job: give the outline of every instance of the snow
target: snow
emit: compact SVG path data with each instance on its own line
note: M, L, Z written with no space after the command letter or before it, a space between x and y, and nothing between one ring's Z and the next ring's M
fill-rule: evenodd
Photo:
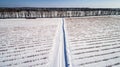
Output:
M0 19L0 67L65 67L66 63L65 65L66 60L67 58L68 66L69 67L111 67L111 66L115 67L119 67L120 65L120 17L118 16L100 16L94 17L96 16L90 16L92 17L88 17L64 18L49 18L29 19ZM67 57L65 57L65 52L63 51L66 51L67 55Z
M18 67L53 67L55 62L56 62L57 57L55 57L57 54L58 49L56 49L56 47L58 48L59 44L60 46L59 42L56 42L58 37L59 37L58 32L59 32L59 28L61 23L61 19L52 19L50 18L46 19L42 18L44 19L34 19L36 20L30 19L0 19L0 67Z
M117 65L114 64L118 64L119 67L120 55L120 34L120 22L119 17L115 16L106 16L102 17L90 17L74 18L67 18L66 21L66 27L65 25L66 31L67 43L68 55L70 60L69 61L71 66L69 67L100 67L113 66L117 66Z

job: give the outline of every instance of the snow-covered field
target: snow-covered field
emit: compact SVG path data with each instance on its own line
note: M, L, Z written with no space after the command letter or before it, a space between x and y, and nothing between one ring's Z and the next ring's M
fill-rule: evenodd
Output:
M120 18L114 17L86 17L88 18L82 17L84 18L70 18L66 19L66 28L65 26L66 31L67 45L69 61L71 67L110 67L114 66L116 67L120 67Z
M58 38L58 34L61 21L61 19L53 19L49 18L45 19L44 18L40 19L7 19L0 19L0 67L53 67L55 62L56 62L56 55L59 54L55 52L59 49L55 49L58 47L59 43L55 43L57 38Z
M95 17L85 17L77 18L79 17L73 18L51 18L31 19L0 19L0 67L65 67L65 65L69 67L120 67L120 17L114 16L103 16L97 17L93 16ZM66 59L69 64L68 66L66 63ZM66 54L67 52L67 56L66 58ZM66 50L65 48L66 45Z

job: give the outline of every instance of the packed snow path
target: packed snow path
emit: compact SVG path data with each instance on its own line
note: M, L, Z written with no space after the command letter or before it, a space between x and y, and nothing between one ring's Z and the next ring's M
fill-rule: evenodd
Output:
M66 36L65 27L64 23L65 25L64 19L63 17L62 22L63 34L63 40L64 44L63 42L64 47L64 51L65 63L65 67L68 67L69 66L68 61L67 53L66 40Z
M70 67L120 67L120 18L114 17L87 17L83 18L70 18L66 19L66 28L65 26L66 31L67 45L67 49L69 49L69 57Z

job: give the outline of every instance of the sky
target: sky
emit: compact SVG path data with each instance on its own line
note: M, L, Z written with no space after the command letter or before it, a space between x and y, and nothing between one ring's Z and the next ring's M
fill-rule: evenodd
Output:
M0 7L82 7L97 8L120 8L120 0L0 0Z

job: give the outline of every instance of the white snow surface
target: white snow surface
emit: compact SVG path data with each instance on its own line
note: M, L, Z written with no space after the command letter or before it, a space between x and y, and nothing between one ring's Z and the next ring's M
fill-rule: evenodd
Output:
M60 43L56 42L57 39L57 42L59 37L58 33L60 30L61 19L48 18L46 19L42 18L42 19L9 19L0 19L0 67L53 67L55 64L57 58L58 52L57 53L59 44Z
M65 67L65 59L64 50L63 29L62 27L63 23L62 18L42 18L38 19L0 19L0 67ZM119 67L120 65L120 17L118 16L105 16L95 17L90 16L92 17L85 17L77 18L79 17L73 18L64 18L65 27L66 45L67 53L67 57L69 65L67 66L72 67Z
M80 18L67 18L65 22L66 22L66 26L65 27L66 31L67 45L69 59L70 67L113 67L111 66L119 67L120 65L120 18L116 17L114 17L108 16L110 17L105 16L107 17L90 17L84 18L86 17Z

